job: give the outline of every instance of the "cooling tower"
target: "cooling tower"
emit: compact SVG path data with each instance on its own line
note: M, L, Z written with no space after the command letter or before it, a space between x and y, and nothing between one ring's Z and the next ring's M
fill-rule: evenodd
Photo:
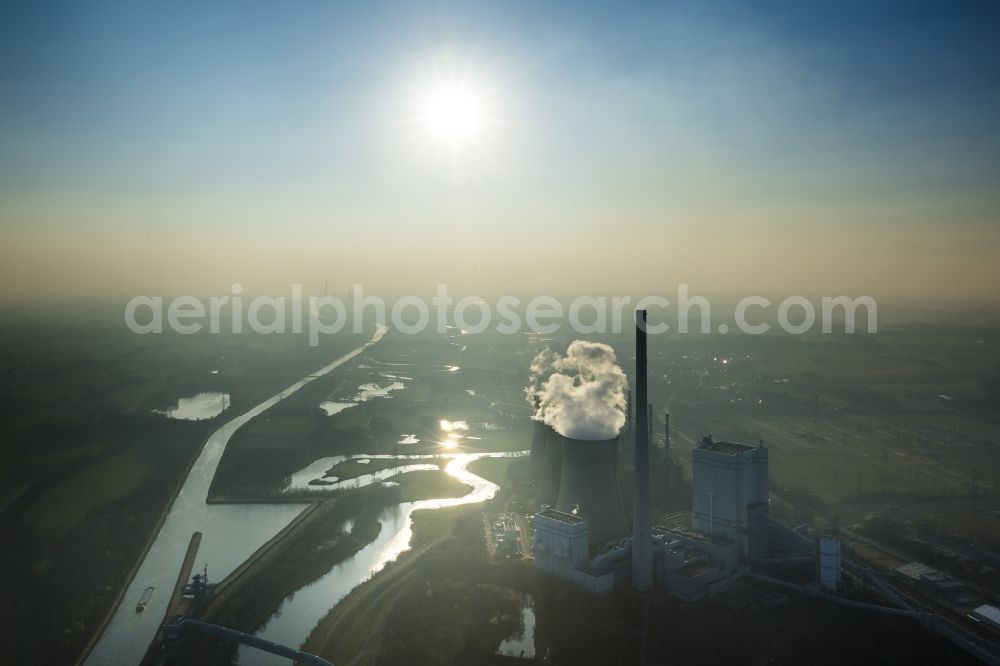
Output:
M562 467L556 509L568 513L576 512L588 520L590 526L589 543L592 552L607 542L625 536L628 531L616 476L618 439L591 441L570 439L556 435L561 441Z
M537 420L533 422L532 439L529 460L529 470L530 478L537 483L539 482L544 461L546 446L546 442L550 428L541 421Z
M544 451L542 458L536 494L536 501L539 506L544 505L555 506L559 491L562 469L562 437L549 426L540 422L538 424L543 432Z

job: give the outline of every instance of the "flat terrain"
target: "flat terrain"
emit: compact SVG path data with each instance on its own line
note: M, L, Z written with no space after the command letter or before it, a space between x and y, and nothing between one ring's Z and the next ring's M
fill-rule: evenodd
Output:
M774 487L807 494L853 522L874 510L918 504L925 516L963 515L965 528L975 537L996 536L999 515L992 510L1000 496L1000 330L927 325L886 330L875 335L794 337L790 336L735 337L711 336L686 340L657 339L653 371L667 376L667 382L651 382L653 399L671 414L673 452L679 462L689 470L688 450L702 435L751 443L763 440L770 449L770 470Z
M16 663L66 663L74 661L111 605L204 439L220 424L357 346L363 337L348 333L310 349L303 336L133 334L123 325L121 304L95 303L86 306L8 309L0 313L0 370L4 379L0 392L0 538L5 545L0 560L0 624L9 638L5 657ZM227 411L205 422L173 420L155 412L173 407L179 398L215 391L229 394Z
M125 329L116 305L96 305L53 313L22 309L5 312L0 335L0 364L5 378L0 409L4 484L0 488L0 534L6 547L0 558L0 621L14 639L8 649L11 660L64 664L75 657L109 607L205 437L221 423L357 346L367 336L341 335L314 349L297 336L135 336ZM671 413L669 457L680 476L657 472L653 500L665 513L683 507L690 448L702 436L769 445L775 510L811 508L846 525L875 526L918 544L943 544L964 555L971 541L1000 552L1000 330L967 316L950 322L939 316L932 323L884 325L878 335L668 335L650 337L651 398L658 414ZM562 350L576 335L467 335L450 328L445 334L390 335L358 361L307 385L234 435L213 485L213 495L238 500L285 498L289 476L319 459L338 455L510 451L527 448L531 431L523 390L532 356L545 347ZM157 413L184 397L209 391L228 393L230 409L211 421L174 421ZM399 498L460 496L467 488L439 470L393 477ZM470 470L498 483L505 483L507 460L480 460ZM373 458L369 463L350 462L329 470L330 475L353 479L386 464ZM631 374L632 336L590 336L614 345L624 368ZM629 497L629 451L623 450L622 492ZM328 401L352 404L331 417L319 405ZM653 431L660 447L666 442L661 420Z
M512 582L523 584L528 570L520 566L514 573L500 571L487 563L480 516L483 507L471 506L442 510L417 512L414 517L413 548L371 580L356 589L330 612L313 631L304 648L333 662L360 665L409 662L427 664L462 663L484 663L504 638L519 629L519 598L513 589L493 582L505 576Z
M284 496L290 475L321 458L354 454L425 454L523 450L529 445L530 425L523 389L529 355L517 347L518 337L462 336L456 331L441 335L404 336L390 334L367 354L364 361L341 373L316 380L235 434L220 465L212 493L229 498ZM366 464L353 459L326 471L329 476L348 479L394 464L374 457ZM330 416L319 406L328 401L352 405Z

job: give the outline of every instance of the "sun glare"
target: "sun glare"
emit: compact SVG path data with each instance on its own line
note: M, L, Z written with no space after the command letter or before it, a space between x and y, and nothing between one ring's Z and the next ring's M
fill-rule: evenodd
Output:
M472 152L483 148L495 124L493 96L489 86L469 73L455 68L436 72L414 88L414 122L421 137L429 147L453 157L463 157Z
M455 85L428 92L422 102L422 122L424 127L433 138L454 145L461 145L477 139L481 135L485 122L485 112L481 98L474 91Z

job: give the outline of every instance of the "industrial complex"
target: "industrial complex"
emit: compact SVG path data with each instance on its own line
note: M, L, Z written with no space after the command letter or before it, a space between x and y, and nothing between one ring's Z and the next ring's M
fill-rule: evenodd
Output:
M593 439L566 437L566 424L546 413L545 398L537 404L530 462L536 502L533 535L534 568L544 576L561 579L593 595L606 595L617 590L681 603L708 604L742 582L768 587L764 605L786 604L788 591L862 610L913 619L987 663L1000 663L995 647L918 602L924 594L938 600L942 606L986 627L999 627L1000 611L989 605L978 605L978 598L959 582L917 562L898 569L891 580L885 580L865 564L843 558L840 532L835 524L830 529L791 523L770 514L768 450L763 441L751 444L720 441L707 434L691 448L691 491L689 519L653 522L650 503L650 431L652 408L648 405L644 311L636 319L635 391L618 402L625 415L620 429ZM630 530L618 481L622 443L633 452L633 499ZM603 380L582 373L575 386Z
M572 489L564 492L560 483L559 498L568 497L554 506L542 504L535 516L534 538L535 566L540 572L563 578L599 595L630 583L636 590L663 589L682 600L695 601L716 595L749 570L751 560L769 558L772 531L781 530L792 532L767 516L767 449L763 445L751 446L715 441L708 435L692 450L694 466L692 519L690 527L652 525L645 530L642 542L648 546L648 589L642 581L633 581L636 562L645 557L634 545L639 541L626 531L613 466L600 467L598 462L613 463L617 441L593 443L566 442L554 434L545 445L562 448L562 473ZM824 561L832 581L839 577L838 557ZM825 538L831 552L839 553L836 540ZM584 463L577 460L593 451L599 452Z
M768 518L768 451L762 442L754 446L718 441L707 435L692 451L692 506L690 527L651 525L649 429L644 312L639 312L636 329L635 419L627 413L622 433L612 439L587 441L567 438L542 420L536 419L532 453L539 506L534 523L535 566L541 572L570 581L598 595L628 584L641 593L662 588L677 598L692 601L715 596L748 571L749 562L771 556L772 531L791 531ZM632 531L628 529L617 479L619 444L622 439L633 443L635 476ZM839 549L835 540L825 539L829 551L838 554L823 561L830 580L839 580ZM625 400L626 409L630 411L632 400Z

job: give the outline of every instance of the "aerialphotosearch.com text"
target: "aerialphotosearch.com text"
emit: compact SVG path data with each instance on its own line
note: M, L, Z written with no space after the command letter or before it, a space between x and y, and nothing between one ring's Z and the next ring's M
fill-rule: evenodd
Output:
M307 333L309 346L318 346L321 337L336 334L350 324L354 332L361 333L365 320L388 326L404 334L418 334L431 327L442 334L453 325L468 334L482 333L491 328L504 335L525 332L553 335L565 324L579 335L619 333L633 325L635 310L647 309L650 314L646 329L651 334L696 332L726 334L733 331L730 323L712 323L712 305L707 297L690 294L687 283L680 283L672 300L663 295L629 296L580 296L571 299L542 295L526 299L506 295L489 302L475 295L455 299L444 284L438 284L434 297L405 296L389 301L377 295L365 295L362 284L355 284L347 298L331 295L303 297L302 284L291 284L290 295L244 297L241 283L233 283L229 294L201 299L190 295L168 299L158 296L136 296L127 303L123 317L130 331L142 335L162 333L166 328L178 334L215 333L241 333L248 329L259 334ZM732 310L731 323L743 334L758 335L777 329L793 336L818 331L825 333L854 333L863 320L866 333L877 333L877 304L871 296L828 296L813 300L800 296L788 296L777 302L759 295L742 297Z

